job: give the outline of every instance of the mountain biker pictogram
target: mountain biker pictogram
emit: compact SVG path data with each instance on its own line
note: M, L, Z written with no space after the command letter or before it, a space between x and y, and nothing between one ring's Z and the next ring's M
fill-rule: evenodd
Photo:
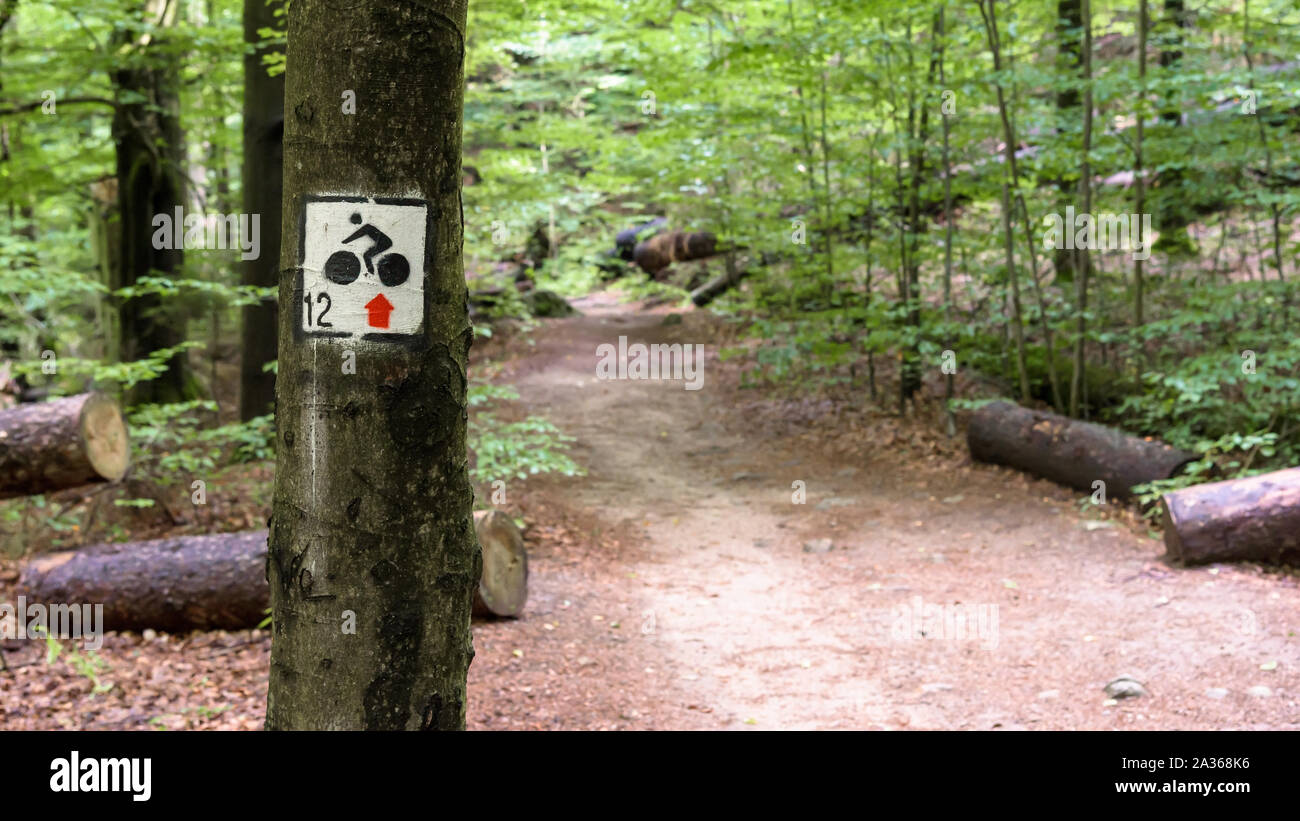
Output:
M340 285L349 285L359 277L363 261L368 274L378 274L381 283L386 287L395 287L405 282L410 274L410 265L405 256L397 253L390 253L379 256L392 247L393 241L388 235L370 223L363 223L361 214L354 211L349 221L361 226L341 242L346 245L364 238L370 239L372 243L359 259L353 250L339 250L330 255L325 264L324 273L330 281Z

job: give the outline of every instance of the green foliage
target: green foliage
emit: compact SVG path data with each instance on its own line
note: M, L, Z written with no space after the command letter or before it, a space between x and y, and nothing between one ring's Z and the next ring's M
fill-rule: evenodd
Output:
M469 450L473 456L471 478L477 484L513 478L524 479L536 475L554 473L569 476L581 475L585 471L567 454L574 437L565 435L546 419L533 415L518 421L502 420L490 409L494 404L518 399L518 394L512 387L473 382L468 389L468 405L474 409L469 423Z
M132 434L132 478L168 484L189 476L210 474L226 464L265 460L274 458L274 430L272 416L260 416L245 422L214 426L210 423L217 406L211 401L194 401L184 403L138 406L127 416Z

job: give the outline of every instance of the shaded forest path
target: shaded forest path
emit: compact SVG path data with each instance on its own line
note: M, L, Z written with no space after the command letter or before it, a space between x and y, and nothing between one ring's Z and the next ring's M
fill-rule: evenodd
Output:
M968 464L955 468L910 458L883 442L865 460L833 460L795 437L774 436L753 424L745 404L763 400L718 379L717 345L709 345L702 390L686 391L680 381L597 381L594 363L601 343L709 342L704 316L688 314L684 324L664 325L665 309L651 313L598 294L576 303L583 315L546 322L506 365L499 381L517 386L523 404L577 439L573 454L589 471L585 478L544 481L545 505L575 510L592 542L582 559L541 550L533 558L529 605L524 620L476 625L477 657L471 671L471 727L863 729L1297 728L1300 724L1299 602L1295 578L1244 565L1182 570L1161 563L1162 544L1113 522L1091 521L1079 511L1075 494L1003 469ZM1107 704L1106 682L1128 673L1143 682L1149 694ZM795 480L806 484L806 504L791 500ZM633 536L601 542L612 531Z

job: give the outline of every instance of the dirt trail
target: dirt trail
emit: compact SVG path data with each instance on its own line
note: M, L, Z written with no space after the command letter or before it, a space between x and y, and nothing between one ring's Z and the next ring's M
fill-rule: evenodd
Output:
M663 312L640 312L599 295L577 304L584 315L546 323L527 354L509 363L501 379L518 387L524 403L578 439L574 453L590 475L549 485L561 502L644 536L641 550L628 547L599 557L603 571L580 577L571 562L537 562L526 620L477 627L474 677L493 682L498 698L530 698L520 709L542 710L546 727L1035 729L1300 728L1300 605L1294 577L1240 565L1178 571L1159 562L1162 545L1123 527L1088 525L1071 493L1003 469L980 466L938 469L896 456L892 447L856 464L836 463L792 440L758 435L731 391L709 381L717 348L704 363L705 388L690 392L674 381L596 381L596 348L623 335L631 342L693 342L691 324L663 325ZM1149 694L1107 705L1103 686L1124 673L1141 680ZM562 642L558 653L570 678L557 674L557 655L539 647L550 638ZM562 705L576 691L587 708L580 715ZM806 484L806 504L792 503L794 481ZM491 720L490 710L471 724L494 726ZM964 638L953 618L970 620ZM500 681L512 669L515 687Z

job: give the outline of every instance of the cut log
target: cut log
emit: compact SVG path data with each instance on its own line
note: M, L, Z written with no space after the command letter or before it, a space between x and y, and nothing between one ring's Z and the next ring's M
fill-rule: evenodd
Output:
M726 270L724 274L708 282L692 291L690 295L693 304L697 307L704 307L738 283L749 273L747 268L737 268L734 260L730 255L726 261Z
M129 447L126 426L117 402L100 393L86 393L49 402L25 405L0 411L0 499L42 493L85 485L94 482L118 480L125 474L129 459Z
M522 612L527 596L528 563L521 533L508 514L497 510L474 511L475 530L482 548L483 564L481 580L474 601L474 614L482 616L515 617Z
M658 234L643 242L638 243L635 248L634 257L636 264L649 274L654 275L674 262L694 260L712 256L719 252L716 236L710 232L699 232L691 233L675 231Z
M255 628L264 618L270 599L266 578L267 530L234 533L178 537L129 543L93 545L76 550L43 555L31 561L20 576L19 591L31 603L104 604L103 630L142 630L146 628L169 631ZM483 574L475 597L474 614L504 617L519 616L526 602L528 567L522 537L511 518L498 510L474 512L475 529L483 552Z
M984 406L974 413L968 426L968 444L972 458L979 461L1007 465L1079 490L1093 491L1096 480L1103 481L1107 497L1124 498L1131 496L1133 485L1172 477L1184 466L1198 457L1195 453L1176 449L1162 442L1134 437L1105 426L1074 420L1052 413L1026 409L1007 402L996 402Z
M44 555L30 562L20 578L19 589L31 603L55 602L103 604L104 630L141 630L147 628L178 632L193 629L238 629L256 626L264 617L270 599L265 574L267 530L249 532L201 536L188 536L132 543L101 544L74 551Z
M1256 561L1270 563L1300 563L1300 467L1250 477L1200 485L1165 494L1162 500L1162 523L1168 560L1177 564L1192 565L1223 561Z

